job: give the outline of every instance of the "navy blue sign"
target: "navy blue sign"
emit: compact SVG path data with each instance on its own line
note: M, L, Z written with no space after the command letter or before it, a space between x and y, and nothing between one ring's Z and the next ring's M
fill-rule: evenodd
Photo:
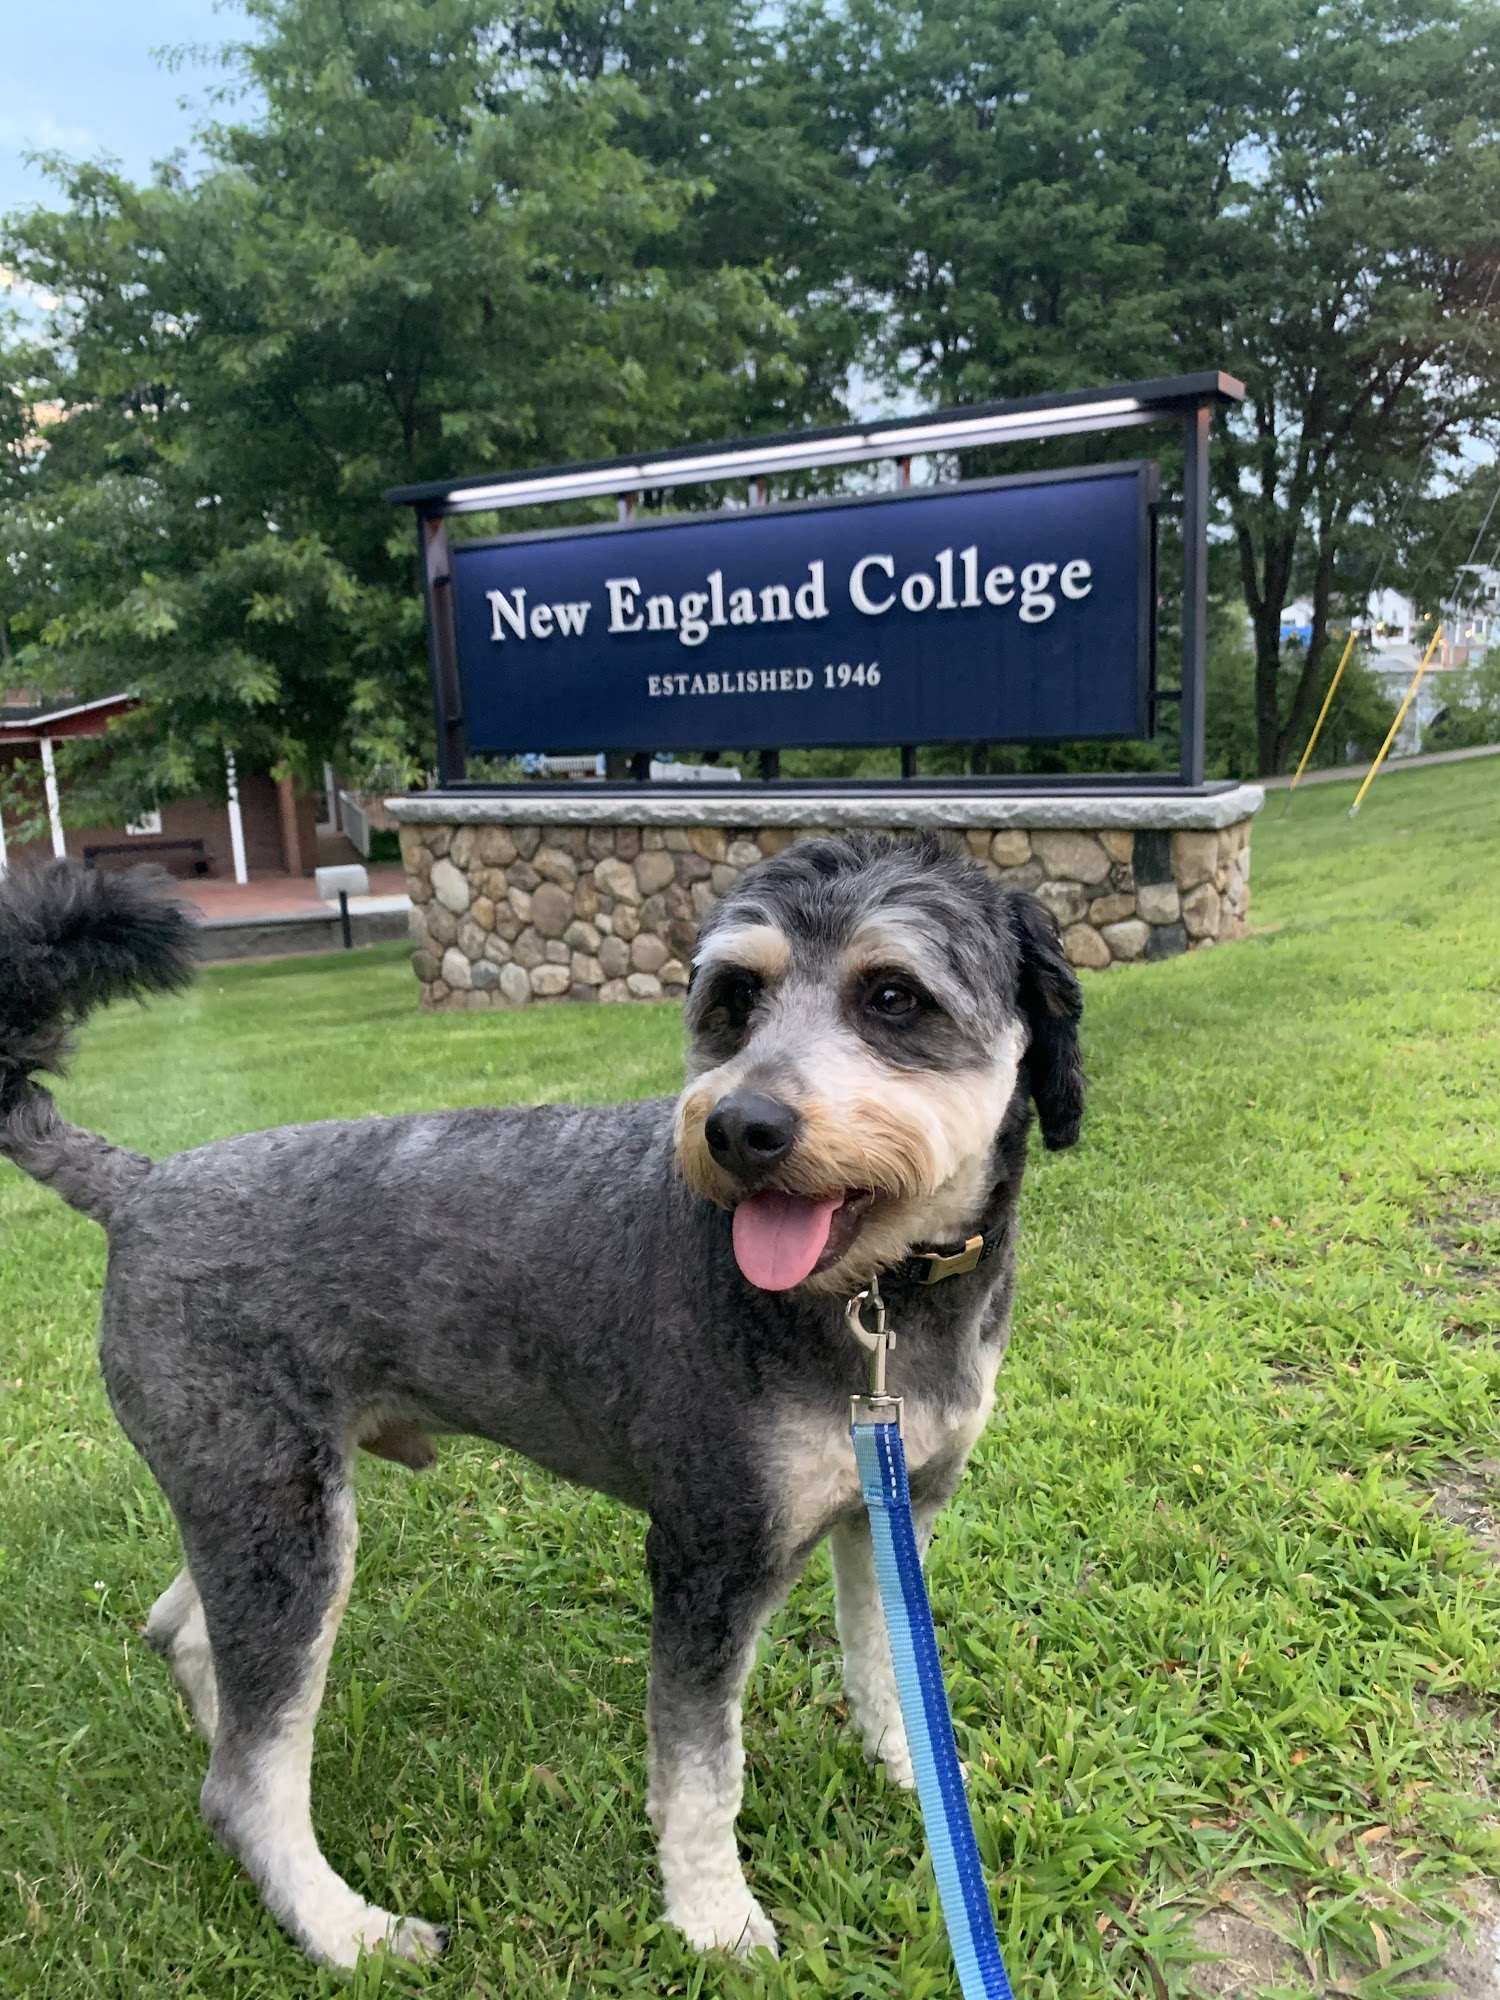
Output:
M816 502L635 525L454 543L453 588L468 749L479 754L1081 738L1128 738L1149 734L1154 464L1140 463L840 502Z

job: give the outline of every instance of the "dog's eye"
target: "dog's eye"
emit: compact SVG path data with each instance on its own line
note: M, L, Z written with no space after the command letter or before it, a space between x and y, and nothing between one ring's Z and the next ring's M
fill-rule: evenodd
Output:
M719 1001L732 1027L741 1029L747 1022L760 992L760 982L751 974L744 972L731 972L721 983Z
M920 1011L926 1002L926 996L910 982L896 978L887 977L876 980L869 990L866 1002L868 1009L883 1019L894 1021L908 1019Z

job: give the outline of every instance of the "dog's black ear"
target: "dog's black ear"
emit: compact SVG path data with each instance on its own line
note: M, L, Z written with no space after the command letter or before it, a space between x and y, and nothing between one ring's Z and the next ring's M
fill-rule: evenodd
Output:
M1012 892L1010 899L1011 924L1019 950L1019 1003L1029 1028L1029 1046L1022 1065L1048 1150L1071 1147L1079 1136L1086 1083L1079 1052L1078 1025L1084 1003L1078 978L1064 953L1056 922L1044 903L1029 894Z

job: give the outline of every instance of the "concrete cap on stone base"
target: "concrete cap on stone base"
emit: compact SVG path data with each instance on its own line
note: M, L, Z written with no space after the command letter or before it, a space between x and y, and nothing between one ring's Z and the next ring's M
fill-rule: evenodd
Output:
M1198 792L926 792L915 786L894 786L887 792L805 791L785 794L773 786L706 795L698 786L638 793L581 786L565 792L534 791L525 786L494 793L445 792L405 795L384 801L391 818L402 824L667 826L877 828L905 831L924 829L1004 829L1216 831L1254 817L1265 804L1262 786L1245 784Z

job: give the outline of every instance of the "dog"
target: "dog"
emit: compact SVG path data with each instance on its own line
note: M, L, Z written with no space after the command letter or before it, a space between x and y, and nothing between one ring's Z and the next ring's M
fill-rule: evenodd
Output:
M316 1961L346 1969L375 1946L422 1962L446 1945L442 1927L367 1903L326 1862L311 1826L309 1780L314 1725L355 1562L351 1459L359 1444L420 1465L435 1433L474 1433L644 1512L653 1611L647 1718L649 1795L668 1920L696 1947L775 1948L775 1931L744 1878L734 1830L742 1792L741 1702L760 1630L822 1538L830 1538L846 1697L867 1751L900 1786L913 1782L847 1422L867 1366L843 1305L878 1277L898 1332L889 1383L901 1396L917 1530L925 1542L987 1418L1009 1330L1018 1206L1033 1106L1049 1149L1073 1144L1082 1119L1081 993L1049 912L937 838L813 837L750 869L704 921L686 1003L687 1081L681 1097L598 1107L490 1108L280 1127L154 1161L66 1123L34 1075L65 1064L71 1029L99 1002L185 986L194 968L192 920L150 881L56 865L0 882L0 1152L109 1232L99 1354L113 1411L171 1503L185 1564L152 1609L144 1635L165 1657L210 1749L201 1812L286 1931Z

